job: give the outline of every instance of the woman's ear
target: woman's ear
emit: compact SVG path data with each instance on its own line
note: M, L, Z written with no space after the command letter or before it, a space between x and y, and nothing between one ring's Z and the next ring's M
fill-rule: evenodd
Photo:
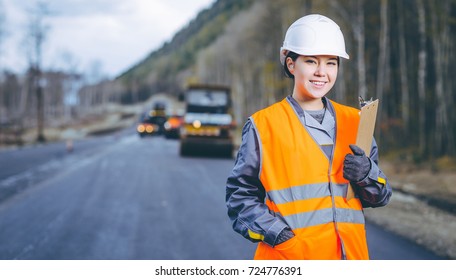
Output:
M287 67L291 74L294 74L294 62L289 56L286 60Z

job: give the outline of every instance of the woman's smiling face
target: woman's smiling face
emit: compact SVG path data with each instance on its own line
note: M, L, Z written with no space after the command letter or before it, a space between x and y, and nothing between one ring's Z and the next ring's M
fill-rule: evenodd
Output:
M299 56L294 63L291 59L287 61L290 72L294 75L295 89L295 93L299 95L300 99L309 101L315 99L320 99L328 93L334 85L337 78L338 70L338 56L317 55L319 56Z

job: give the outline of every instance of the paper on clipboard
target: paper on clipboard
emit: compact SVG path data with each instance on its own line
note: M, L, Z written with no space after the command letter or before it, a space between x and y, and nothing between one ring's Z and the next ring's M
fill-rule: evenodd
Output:
M368 157L370 154L375 126L378 107L379 101L377 98L376 100L369 102L361 108L360 115L360 120L358 128L358 132L356 141L356 145L362 149ZM354 192L353 187L349 184L346 197L347 201L354 197Z

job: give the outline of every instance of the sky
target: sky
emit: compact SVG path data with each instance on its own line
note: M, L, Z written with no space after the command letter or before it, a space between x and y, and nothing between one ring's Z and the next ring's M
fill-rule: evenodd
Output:
M38 0L47 4L48 15L44 19L44 24L48 27L43 45L43 68L57 70L74 70L95 75L100 75L106 78L112 78L122 73L170 40L175 34L197 16L198 12L211 6L216 0L61 0ZM2 39L0 47L0 70L5 69L18 73L24 72L28 65L26 37L30 20L30 13L36 6L37 0L0 0L0 7L3 11L4 20L3 28L6 33Z

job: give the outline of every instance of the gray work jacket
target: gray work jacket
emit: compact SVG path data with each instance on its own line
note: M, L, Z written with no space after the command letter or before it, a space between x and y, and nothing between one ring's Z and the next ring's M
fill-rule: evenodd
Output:
M278 216L266 206L265 201L266 194L259 177L260 165L260 145L255 127L250 118L243 127L242 136L242 143L238 152L234 167L227 180L226 187L226 202L230 219L234 230L253 242L260 241L250 238L248 231L257 232L264 236L264 242L273 247L278 236L282 230L289 227L282 218ZM378 166L378 148L374 139L370 155L371 169L367 177L360 182L356 182L357 196L361 201L363 207L378 207L386 205L389 201L392 191L387 179ZM327 156L331 154L327 148L334 144L334 130L335 126L334 109L329 101L325 96L323 100L327 109L322 124L319 123L304 111L292 97L288 95L287 100L292 106L306 128L315 140L320 145ZM379 178L386 183L378 182Z

